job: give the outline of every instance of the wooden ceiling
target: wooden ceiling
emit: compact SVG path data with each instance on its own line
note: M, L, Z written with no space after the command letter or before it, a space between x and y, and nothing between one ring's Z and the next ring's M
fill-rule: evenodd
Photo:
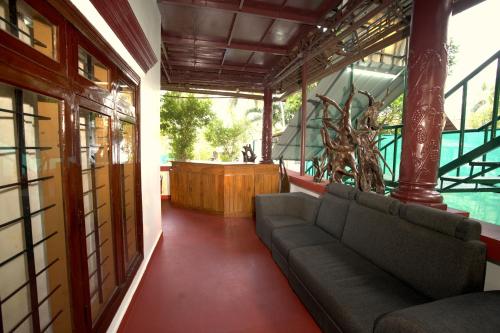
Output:
M307 63L308 81L311 82L402 39L408 35L412 0L158 0L162 18L162 90L195 91L199 88L205 92L224 91L233 93L247 92L259 97L265 86L271 86L276 93L285 95L294 91L300 87L302 66Z

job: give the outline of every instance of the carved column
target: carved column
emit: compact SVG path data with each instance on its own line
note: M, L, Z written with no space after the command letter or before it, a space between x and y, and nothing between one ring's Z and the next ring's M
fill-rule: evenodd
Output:
M270 88L266 87L264 91L264 107L262 120L263 124L262 135L262 158L261 163L273 163L271 158L272 148L272 91Z
M430 1L426 0L415 0L413 4L413 11L409 46L408 67L408 88L406 108L404 112L403 125L403 140L401 156L399 187L390 195L405 202L414 202L445 209L442 196L435 189L439 164L440 152L440 146L444 109L444 87L447 74L447 48L446 50L448 20L451 12L451 0Z

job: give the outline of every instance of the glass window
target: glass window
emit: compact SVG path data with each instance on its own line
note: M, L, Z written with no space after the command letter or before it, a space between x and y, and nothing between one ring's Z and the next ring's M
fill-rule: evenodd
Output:
M121 198L123 210L122 223L122 230L124 237L125 266L128 271L138 253L137 238L136 220L135 203L135 125L124 121L120 121L120 149L119 153L121 188Z
M0 29L6 31L43 54L55 60L58 58L57 47L57 27L50 22L22 0L0 0Z
M78 54L78 73L92 82L103 89L109 90L109 69L103 65L94 57L83 48L79 47Z
M62 192L61 159L59 131L60 123L61 101L0 83L0 130L2 137L0 144L0 323L0 332L28 332L33 331L68 332L72 331L69 298L65 226Z
M118 98L126 102L132 106L135 106L135 91L128 85L120 82L117 89L118 93Z
M102 311L106 303L113 294L116 285L113 229L111 217L110 184L110 132L109 117L88 110L80 109L80 135L84 212L88 269L89 275L90 296L92 319L95 320Z

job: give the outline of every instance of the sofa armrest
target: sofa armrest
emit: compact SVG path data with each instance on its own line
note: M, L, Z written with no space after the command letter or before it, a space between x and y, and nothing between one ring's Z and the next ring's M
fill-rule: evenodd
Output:
M447 298L437 301L393 312L379 317L375 323L374 333L445 333L449 332L458 333L478 332L487 333L500 332L500 291L491 291L468 294Z
M285 215L300 218L310 223L314 223L315 222L320 202L321 200L310 195L300 192L293 192L291 193L278 193L257 195L255 199L256 213L256 217L257 223L266 216L277 215Z

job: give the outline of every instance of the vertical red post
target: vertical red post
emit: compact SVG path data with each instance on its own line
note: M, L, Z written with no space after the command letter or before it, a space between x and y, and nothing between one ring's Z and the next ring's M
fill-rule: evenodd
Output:
M440 147L444 110L444 87L447 74L447 50L446 46L448 21L451 11L451 0L430 1L426 0L415 0L413 4L413 11L409 44L408 67L408 88L406 108L404 112L403 125L403 140L401 156L399 186L390 195L405 202L413 202L432 206L445 209L442 196L434 189L436 188L440 154Z
M305 175L305 162L306 146L307 124L307 61L302 66L302 83L301 81L302 88L301 95L302 93L301 112L301 134L300 155L300 175Z
M262 158L261 163L273 163L271 158L272 148L272 102L273 104L272 95L272 91L268 86L264 90L264 106L263 115L262 144Z

